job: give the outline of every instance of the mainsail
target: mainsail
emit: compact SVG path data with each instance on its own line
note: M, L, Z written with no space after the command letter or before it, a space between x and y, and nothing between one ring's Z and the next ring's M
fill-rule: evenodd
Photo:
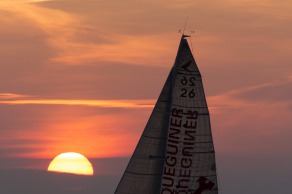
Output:
M201 75L194 59L184 34L181 39L176 59L147 124L135 150L116 190L114 194L218 194L218 190L214 149L210 123L209 113L203 87Z

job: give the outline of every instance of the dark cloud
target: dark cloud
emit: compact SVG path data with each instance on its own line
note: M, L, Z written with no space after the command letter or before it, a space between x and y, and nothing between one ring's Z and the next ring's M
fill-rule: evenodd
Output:
M9 139L5 139L1 140L0 145L2 144L1 148L5 147L2 145L7 145L12 147L16 146L19 147L23 147L23 145L31 145L47 142L54 142L54 140L45 140L29 138L19 137L20 138Z
M0 191L2 193L18 194L16 193L29 194L38 194L36 193L49 194L55 193L70 194L74 193L77 194L88 194L97 193L108 194L112 194L118 183L120 177L114 176L84 176L67 174L49 173L44 171L32 170L0 170L0 180L1 184Z
M32 158L14 157L1 157L0 160L0 171L6 169L30 169L39 170L43 170L47 169L52 159L48 159Z
M30 147L29 144L25 144L20 146L15 146L15 145L12 147L8 147L10 146L6 144L4 148L4 146L0 148L0 155L3 157L8 157L18 155L30 153L35 153L39 152L44 151L44 148L40 147ZM12 141L11 143L13 143Z

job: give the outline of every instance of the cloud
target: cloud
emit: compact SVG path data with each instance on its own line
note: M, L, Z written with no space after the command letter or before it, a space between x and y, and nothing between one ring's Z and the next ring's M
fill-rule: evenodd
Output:
M292 81L291 76L289 76L285 79L275 80L265 83L247 87L239 89L235 89L221 95L210 97L211 101L215 100L215 101L219 102L219 98L222 102L222 103L227 102L227 104L231 104L236 101L239 103L246 104L269 103L275 103L273 104L282 103L286 104L288 103L292 103L291 98L292 100L292 93L290 89L291 87L292 89ZM230 102L229 100L231 100L231 103ZM226 100L223 99L225 98Z
M156 66L163 66L166 60L160 56L166 56L169 51L166 47L158 42L163 36L170 36L170 33L158 34L154 33L151 35L143 33L138 36L132 36L124 32L126 26L118 26L119 22L116 21L105 23L105 18L101 15L105 12L101 8L100 4L110 6L105 2L90 2L100 11L91 10L86 3L86 15L81 15L74 12L67 12L65 7L74 7L82 10L84 3L83 1L44 1L46 2L29 4L25 3L17 4L17 9L11 9L15 2L3 7L8 11L16 15L20 15L26 20L37 27L46 34L45 41L55 52L55 56L50 58L51 62L59 62L62 64L68 64L81 65L85 63L96 61L104 61L128 63L139 65L152 64ZM114 9L111 15L105 17L110 19L114 14L115 20L133 18L140 12L127 10L121 11L120 7L113 5ZM133 20L134 23L129 26L131 29L141 29L136 25L140 23L141 27L145 27L139 22ZM98 24L92 25L92 18L96 18L94 22ZM111 25L116 23L115 30ZM122 24L129 23L125 21L121 21ZM170 42L165 42L167 46ZM153 55L153 53L159 54L161 55ZM147 57L152 54L151 58ZM127 4L121 4L124 6Z
M19 146L9 147L8 148L6 144L5 147L1 147L0 150L1 155L4 157L13 157L17 156L19 157L24 156L24 157L28 155L22 153L36 153L44 151L44 149L43 148L34 146L35 147L25 145Z
M4 71L0 71L0 75L3 79L0 83L1 93L11 93L24 94L38 97L42 99L152 99L157 97L165 80L169 70L165 68L142 66L137 66L125 64L86 64L82 66L64 66L60 65L52 66L39 66L39 64L30 64L23 64L27 67L24 71L19 71L19 67L15 67L11 66L3 67ZM11 76L16 77L18 79L12 79ZM151 74L151 79L148 78Z
M41 102L40 104L27 104L15 105L1 104L0 119L1 127L0 132L1 152L3 157L11 156L12 157L37 157L41 158L52 157L60 153L68 151L73 151L81 153L91 157L125 156L129 154L129 150L133 150L150 113L151 108L137 108L135 103L135 108L117 108L110 105L111 108L88 105L88 104L92 103L85 100L86 105L62 105L67 102L61 102L61 104L49 104ZM128 107L128 102L122 102L122 106ZM27 148L27 145L29 149L20 149L18 153L16 148ZM112 103L110 100L105 103Z
M10 170L1 170L0 176L1 184L0 193L20 193L24 194L37 193L47 194L56 193L69 194L74 193L78 194L91 193L96 193L109 194L113 193L119 180L119 176L84 176L68 174L50 173L45 171L35 170L29 170L14 169Z
M274 81L267 83L259 85L253 87L249 87L243 90L230 94L237 98L249 101L255 101L264 102L262 101L277 103L281 103L288 102L292 103L291 98L292 100L292 90L291 92L292 84L292 80L291 78L289 79L277 81Z
M0 33L1 81L0 141L6 144L2 148L3 153L10 154L7 140L26 149L18 150L12 149L13 156L30 157L51 157L63 151L73 150L93 156L106 157L114 155L123 156L131 154L139 138L151 111L153 104L159 93L175 57L180 36L177 31L182 28L187 14L189 21L187 28L197 32L192 38L195 56L204 77L204 84L209 101L216 150L220 153L229 153L233 155L251 155L276 153L284 157L290 152L291 120L291 80L285 78L291 74L291 27L287 24L291 23L291 2L286 0L280 2L259 0L221 1L188 0L172 1L106 1L62 0L49 2L27 3L20 1L1 1ZM27 141L21 139L25 134Z
M17 39L16 47L10 48L8 54L17 53L17 55L8 59L14 68L12 72L10 67L5 67L4 80L10 80L6 75L20 77L22 83L32 82L36 85L44 82L41 78L48 76L41 72L47 72L52 75L60 70L58 67L70 64L86 66L102 66L110 63L118 65L127 63L135 66L170 67L174 60L179 38L176 32L183 26L186 16L181 14L190 12L188 28L197 30L193 40L195 52L203 74L207 75L207 93L212 95L221 93L236 88L244 87L257 83L265 82L282 76L287 76L287 72L291 72L291 66L289 62L290 34L291 29L285 25L290 18L288 14L289 8L285 2L277 5L277 9L285 7L285 17L272 17L270 13L274 3L270 1L266 5L263 1L257 2L245 1L235 2L225 1L219 3L215 1L210 5L203 1L171 1L179 6L173 7L171 3L151 1L141 2L124 1L120 2L104 1L91 1L87 3L83 1L71 1L64 0L30 4L22 4L5 8L11 17L15 17L19 20L6 35L1 35L6 38L11 36L11 40ZM16 37L21 37L22 41L26 39L28 43L20 42ZM31 42L39 39L39 41L30 47ZM19 23L28 24L18 28ZM37 83L32 79L39 76ZM242 79L243 74L250 78ZM7 82L10 86L15 81ZM54 87L54 83L46 88ZM2 24L7 27L8 22ZM185 4L189 6L178 7ZM21 54L21 60L17 60ZM10 7L17 7L15 10Z
M18 94L8 93L0 93L0 100L8 99L12 99L23 98L30 97L27 95Z
M12 100L6 101L4 100L0 101L0 104L21 105L29 104L34 105L32 104L41 105L62 105L83 106L91 106L103 108L153 108L153 104L155 103L155 100L74 100L54 99L34 99L32 100Z
M244 88L233 90L220 95L209 97L208 102L213 105L218 106L219 108L211 110L211 118L215 143L219 152L226 153L256 154L257 153L268 154L272 152L276 152L279 154L284 154L288 151L290 142L289 138L292 134L290 129L292 124L291 119L291 94L290 89L292 85L291 77L288 78L256 85Z
M27 0L27 2L35 3L44 2L55 1L57 0Z

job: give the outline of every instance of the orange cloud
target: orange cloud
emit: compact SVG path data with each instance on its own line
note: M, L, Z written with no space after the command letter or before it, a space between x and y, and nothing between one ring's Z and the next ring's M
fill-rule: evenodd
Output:
M107 25L101 27L97 26L93 27L86 24L86 20L89 20L83 16L58 9L49 8L49 6L42 6L42 4L32 3L33 2L42 2L40 1L12 1L0 4L1 8L12 13L17 17L21 16L21 18L34 25L47 35L45 38L47 44L55 50L55 56L50 60L53 62L59 62L62 64L66 64L81 65L85 63L100 61L128 63L138 65L151 65L162 66L172 64L174 57L169 60L163 57L176 52L168 49L171 44L178 43L173 41L166 41L162 44L156 40L171 39L172 33L166 33L162 34L133 36L125 33L118 33L110 28L112 27ZM99 17L98 13L92 13L87 17L94 17L97 21L95 22L103 22L103 18ZM97 42L89 40L91 38L99 40Z
M31 97L29 95L25 95L12 93L0 93L0 100L5 99L13 99L22 98Z
M6 131L0 138L0 142L1 146L0 151L2 155L13 157L27 157L50 158L63 152L73 151L81 153L91 157L102 157L125 156L129 155L132 151L141 133L150 111L150 109L123 109L116 111L103 111L100 113L98 109L94 108L84 107L55 106L52 108L38 109L36 121L31 117L24 116L24 120L33 125L19 128L11 127L11 131ZM14 125L18 126L18 122Z
M34 99L30 100L28 99L26 100L0 100L0 104L21 105L27 104L44 105L61 105L82 106L91 106L103 108L151 108L155 105L155 100L151 99L147 100L75 100L53 99ZM1 96L0 94L0 99L13 98L25 97L23 96L22 96L2 94Z

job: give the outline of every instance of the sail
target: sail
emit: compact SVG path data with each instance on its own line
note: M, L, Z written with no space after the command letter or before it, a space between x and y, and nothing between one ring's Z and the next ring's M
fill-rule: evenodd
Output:
M209 113L203 87L201 75L191 52L185 35L183 35L180 44L174 65L171 70L152 113L134 152L117 188L114 194L218 194L214 148L211 130Z

